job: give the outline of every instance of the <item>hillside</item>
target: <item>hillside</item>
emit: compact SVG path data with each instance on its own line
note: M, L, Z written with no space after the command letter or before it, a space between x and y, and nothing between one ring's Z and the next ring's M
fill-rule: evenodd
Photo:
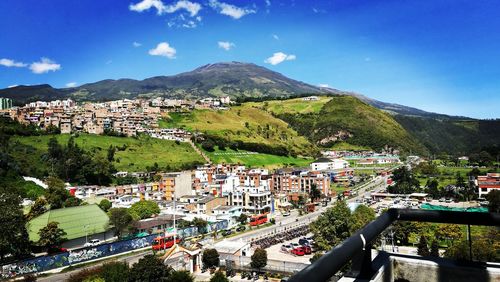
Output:
M163 140L143 137L137 138L116 137L95 135L82 134L75 138L75 143L84 149L98 153L106 154L107 148L111 145L119 148L115 154L115 160L113 164L118 171L145 171L148 166L152 167L155 162L162 168L170 168L167 170L178 170L192 167L196 164L201 164L205 162L193 149L189 144L185 143L176 144L174 141ZM17 151L14 156L21 164L25 163L29 166L40 169L44 166L42 161L43 155L47 152L49 139L53 136L55 136L60 144L66 144L70 136L66 134L58 135L24 136L14 136L11 141L14 145L18 142L30 149L29 153L21 151ZM37 175L44 174L39 172L33 175ZM39 164L35 166L32 164Z
M302 135L307 136L310 141L318 145L329 147L334 145L339 142L346 142L353 145L369 147L378 150L388 146L408 152L427 152L426 148L414 140L410 134L387 113L373 107L351 96L335 96L328 100L319 111L315 111L300 113L283 111L282 109L286 107L286 103L278 110L274 107L269 106L268 110L291 125L294 129ZM294 101L286 102L291 103L297 103Z
M242 105L233 107L229 110L220 111L208 110L195 110L189 113L172 113L160 123L160 127L182 127L192 131L196 131L220 137L232 142L238 141L268 145L272 147L283 146L297 155L314 155L317 151L305 137L301 136L294 130L290 128L286 122L274 117L269 113L252 105L251 103L246 103Z
M428 148L430 152L434 154L444 152L449 153L466 155L472 152L477 152L488 147L500 147L500 120L439 120L428 118L413 117L400 115L393 116L408 132L414 136L416 140Z

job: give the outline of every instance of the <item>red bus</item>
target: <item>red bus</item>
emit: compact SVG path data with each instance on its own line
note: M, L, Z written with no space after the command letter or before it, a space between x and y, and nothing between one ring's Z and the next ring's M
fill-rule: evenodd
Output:
M266 223L268 219L267 218L267 214L261 214L259 215L255 215L250 218L250 226L257 226Z
M174 244L174 238L173 234L168 234L165 236L160 236L154 239L152 243L152 249L156 251L171 248ZM181 241L182 240L178 237L176 237L176 242L178 245Z

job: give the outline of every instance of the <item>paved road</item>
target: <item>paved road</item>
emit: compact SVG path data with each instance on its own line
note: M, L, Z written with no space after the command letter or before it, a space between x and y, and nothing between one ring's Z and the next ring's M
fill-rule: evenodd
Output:
M79 268L72 271L70 271L62 273L56 273L51 275L47 277L39 277L37 281L50 282L58 282L65 281L69 278L71 274L78 272L85 268L92 268L101 265L106 262L108 262L111 260L117 261L126 262L130 265L134 264L135 263L141 258L148 254L152 254L152 251L148 250L143 252L138 253L134 253L128 256L119 257L115 259L111 258L95 264L91 266Z

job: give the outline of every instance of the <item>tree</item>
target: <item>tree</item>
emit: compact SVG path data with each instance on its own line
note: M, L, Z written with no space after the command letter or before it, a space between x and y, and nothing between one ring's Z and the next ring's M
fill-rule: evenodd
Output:
M229 282L229 280L223 272L219 270L220 271L216 271L212 277L210 278L209 282Z
M65 231L62 229L58 227L59 222L49 222L47 225L38 231L40 238L38 242L39 245L44 247L47 248L54 246L60 246L65 240L66 242L65 236L67 235Z
M238 216L237 220L241 225L245 225L247 223L248 217L246 214L242 213L241 213L239 217Z
M311 263L311 264L318 260L318 259L322 257L323 254L319 252L317 252L309 259Z
M196 217L192 220L192 224L197 227L199 232L202 233L206 233L207 231L207 221L206 221L201 218Z
M218 251L215 249L206 249L203 253L202 258L203 265L207 268L218 267L220 262L219 255Z
M349 209L344 201L338 201L333 207L329 208L322 214L318 218L318 219L310 224L310 231L314 234L316 247L320 251L329 251L334 246L346 239L351 235L351 214Z
M132 216L131 216L126 208L111 208L108 213L110 219L110 223L114 226L115 235L119 237L122 233L129 225L133 220Z
M321 197L321 190L320 192L316 185L314 182L312 185L311 183L311 188L309 192L309 196L313 202Z
M417 248L417 254L421 256L429 256L430 254L429 249L427 244L427 240L425 236L423 235L421 235Z
M101 209L106 212L108 212L111 207L112 207L112 203L108 200L106 199L102 199L104 200L101 200L99 204L98 204Z
M352 234L356 232L362 228L367 224L373 220L375 219L376 215L374 210L364 205L359 205L355 210L353 214L352 215L352 223L350 229Z
M497 189L493 189L493 191L491 191L487 194L486 198L488 201L489 202L488 207L490 212L493 212L500 213L500 191Z
M154 255L148 254L150 255L146 255L133 265L130 271L129 278L128 282L159 281L164 281L173 271L171 268L163 264L163 263L159 258Z
M48 203L47 202L45 199L40 197L41 198L36 199L35 203L33 205L30 209L30 211L27 216L27 219L28 221L46 212L47 211L47 207L46 207Z
M140 219L143 219L150 218L152 215L160 213L160 209L157 203L153 201L145 200L144 200L133 204L129 210L130 213L133 214L137 215Z
M172 271L165 281L170 282L192 282L194 281L194 277L189 271L185 270L179 270L177 271Z
M110 145L107 151L107 159L110 163L114 161L114 157L116 150L116 148L112 145Z
M439 252L439 245L437 240L433 240L432 245L431 243L430 256L436 257L440 257Z
M64 207L73 207L78 206L82 204L82 200L73 196L69 196L64 202Z
M127 263L126 262L122 262L114 261L116 262L111 262L103 264L99 276L103 278L105 282L117 282L128 281L130 269Z
M416 191L419 187L419 183L418 179L416 179L412 173L405 165L400 168L394 170L392 179L396 183L392 186L388 186L388 190L390 193L405 194L410 194Z
M115 169L111 162L101 154L97 154L93 159L93 165L94 177L96 178L98 186L99 185L107 185L111 183L111 178L112 174L115 170Z
M65 185L63 181L55 177L49 177L47 180L48 187L46 191L45 197L50 206L50 209L57 209L63 207L65 202L70 196L69 192L65 189Z
M266 250L261 248L257 248L254 252L254 253L251 257L251 264L250 264L252 268L257 268L259 269L265 267L267 264L267 254Z
M435 237L439 240L449 240L453 241L457 240L462 237L462 231L459 225L455 224L438 224L436 229L435 232Z
M429 179L426 184L427 191L430 196L435 199L440 197L440 193L438 188L439 184L437 180L435 179Z
M26 229L26 220L21 205L21 198L10 191L13 191L12 187L0 186L0 207L2 207L0 214L0 257L2 261L8 254L16 258L21 258L29 254L30 245L28 233Z

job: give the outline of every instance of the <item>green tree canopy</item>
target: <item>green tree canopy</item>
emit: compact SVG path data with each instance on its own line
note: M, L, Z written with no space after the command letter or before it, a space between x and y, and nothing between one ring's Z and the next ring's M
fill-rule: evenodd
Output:
M30 209L29 214L28 212L27 219L28 221L46 212L48 203L47 202L45 199L40 197L41 198L36 199L35 203L33 205Z
M99 276L103 278L105 282L117 282L128 281L130 269L127 263L123 262L115 261L116 262L111 262L103 264Z
M489 203L488 206L490 212L493 212L500 213L500 192L498 189L494 189L494 190L489 192L486 197Z
M207 249L203 251L202 259L203 265L207 268L215 267L219 266L220 260L218 251L215 249Z
M257 248L254 252L254 253L251 257L251 267L253 268L257 268L259 269L265 267L267 264L267 252L266 250L261 248Z
M423 235L421 235L420 238L417 248L417 254L423 256L429 256L430 254L430 252L428 246L426 237Z
M347 238L351 235L351 212L344 201L338 201L333 207L329 208L322 214L318 218L318 219L310 224L310 231L314 234L316 247L321 251L327 251Z
M102 199L99 204L98 204L101 209L106 212L108 212L111 207L112 207L112 203L108 200L106 199Z
M110 219L110 223L114 226L115 234L116 236L120 236L122 233L129 225L133 220L132 216L130 214L126 208L111 208L108 212L108 213Z
M246 215L247 214L241 213L237 220L240 224L244 225L246 224L248 220L248 216Z
M193 275L188 271L186 270L180 270L176 271L172 271L169 276L165 279L168 282L193 282L195 279Z
M70 196L69 192L65 188L64 182L60 179L51 176L47 179L47 183L48 187L46 191L45 197L50 206L50 209L57 209L63 207L65 202Z
M312 185L311 183L311 188L309 194L309 196L312 201L313 202L319 199L320 199L321 195L321 191L318 189L316 184L314 182Z
M129 212L133 215L137 215L140 219L144 219L152 217L154 214L158 214L160 213L160 209L157 203L153 201L148 200L144 200L133 204L129 210Z
M158 281L165 281L168 276L173 272L172 268L163 264L163 263L159 258L154 255L148 254L150 255L146 255L133 265L130 271L129 282L138 282L151 281L149 282Z
M431 243L430 256L436 257L440 257L439 252L439 244L437 240L433 240L432 245Z
M216 271L212 277L210 278L209 282L229 282L229 280L223 272L219 270L220 271Z
M39 230L38 234L39 234L40 238L38 242L39 245L47 248L53 246L60 246L65 240L66 232L62 229L58 227L59 222L49 222L46 226Z
M367 206L363 205L359 205L355 210L352 215L351 224L351 233L355 233L356 232L362 228L367 224L375 219L376 216L375 211Z

